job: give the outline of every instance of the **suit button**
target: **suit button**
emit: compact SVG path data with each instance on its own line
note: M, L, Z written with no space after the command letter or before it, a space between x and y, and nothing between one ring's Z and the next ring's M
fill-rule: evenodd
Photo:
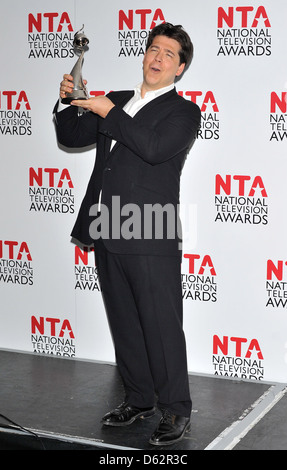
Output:
M105 169L104 167L104 171L110 171L112 169L110 167L106 167Z
M103 129L103 131L102 131L106 136L111 137L112 137L112 133L110 131Z

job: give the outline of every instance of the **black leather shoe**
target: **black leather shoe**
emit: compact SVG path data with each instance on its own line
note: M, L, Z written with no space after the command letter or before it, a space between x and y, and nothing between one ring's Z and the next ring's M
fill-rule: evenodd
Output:
M102 418L102 422L104 425L115 426L125 426L129 425L135 421L136 419L140 418L144 419L153 416L155 413L155 407L147 408L139 408L128 405L125 401L122 404L113 410L108 413Z
M155 445L169 445L180 441L184 436L186 432L190 431L190 418L171 414L168 410L165 410L157 428L151 437L148 443Z

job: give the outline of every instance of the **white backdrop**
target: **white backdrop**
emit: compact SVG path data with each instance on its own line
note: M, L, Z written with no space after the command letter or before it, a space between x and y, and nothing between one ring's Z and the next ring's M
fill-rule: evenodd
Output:
M0 348L114 362L113 347L99 289L93 253L70 242L70 234L94 161L95 149L69 151L58 146L54 129L52 111L57 98L62 74L70 72L75 62L71 45L74 34L83 24L90 43L82 71L91 94L118 89L130 89L141 81L141 67L145 40L150 27L164 21L182 24L191 36L195 49L194 61L177 85L177 92L199 104L203 114L202 127L183 170L181 198L185 238L182 265L185 327L190 371L256 380L287 382L287 256L286 252L287 148L286 100L287 92L287 5L285 0L245 0L161 1L108 0L104 1L30 0L23 2L12 0L2 6L1 24L2 44L1 52L0 107L1 168L0 177L1 230L0 241L0 273L1 307Z

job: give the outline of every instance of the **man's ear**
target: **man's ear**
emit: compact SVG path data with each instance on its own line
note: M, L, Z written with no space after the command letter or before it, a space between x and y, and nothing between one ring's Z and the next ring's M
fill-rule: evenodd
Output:
M183 72L185 67L185 63L182 63L179 67L176 73L176 76L180 76Z

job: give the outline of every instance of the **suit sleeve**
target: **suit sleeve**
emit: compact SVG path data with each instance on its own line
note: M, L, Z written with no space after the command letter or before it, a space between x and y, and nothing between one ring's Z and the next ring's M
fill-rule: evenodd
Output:
M54 109L55 123L57 138L59 143L67 147L83 147L88 146L97 142L98 126L101 118L93 113L85 112L81 115L78 114L78 108L73 106L69 106L65 109L57 113L57 103Z
M153 165L161 163L170 159L190 146L194 139L200 123L200 119L201 115L198 106L191 102L185 101L169 110L163 118L158 120L157 126L145 125L139 120L132 118L119 107L115 106L109 113L100 126L99 131L125 145L134 153L147 162Z

